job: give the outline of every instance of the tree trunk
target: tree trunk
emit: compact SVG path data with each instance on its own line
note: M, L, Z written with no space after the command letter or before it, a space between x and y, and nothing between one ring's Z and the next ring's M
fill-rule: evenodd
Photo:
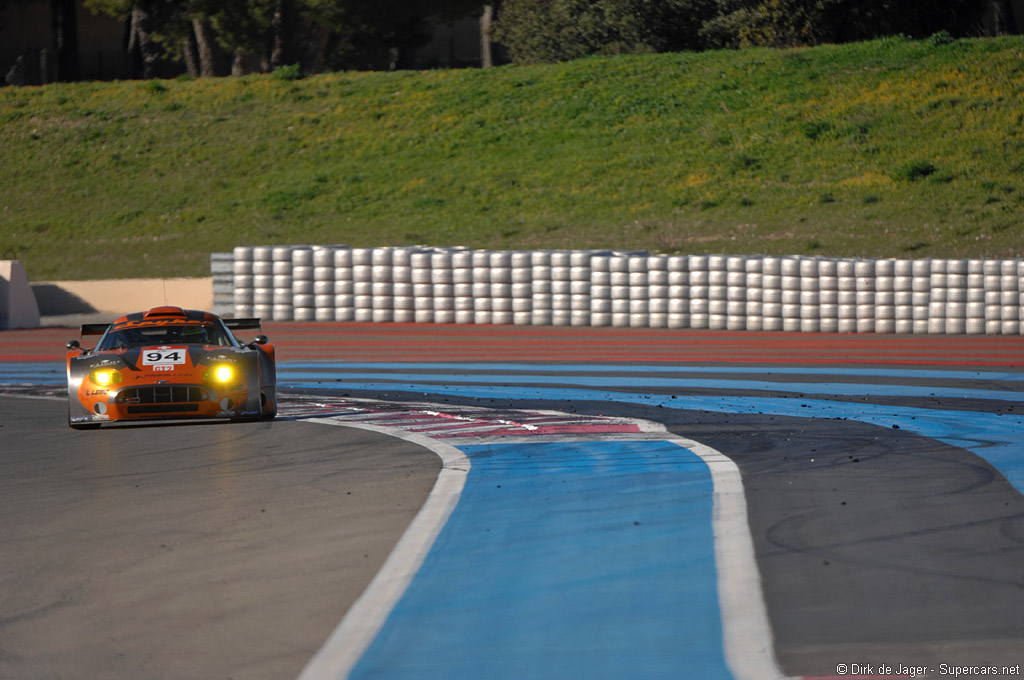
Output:
M277 0L272 20L273 43L271 52L270 65L272 69L282 66L294 64L298 61L295 52L295 9L294 0Z
M197 49L194 36L190 36L182 39L182 52L186 67L186 71L191 78L198 78L200 73L197 56Z
M241 76L253 73L261 72L262 66L259 56L239 50L235 52L232 63L231 72L231 76Z
M483 12L481 16L479 25L480 33L481 66L484 68L491 68L494 64L491 37L491 32L494 16L494 5L488 4L483 6Z
M155 78L158 55L150 37L148 13L137 5L132 8L129 29L129 38L127 48L132 77L140 77L146 79Z
M213 30L204 19L193 19L192 23L196 41L199 59L199 77L214 77L219 74L218 63L218 49L214 39Z
M326 58L326 54L331 32L326 28L310 24L304 32L310 36L306 42L302 60L304 68L304 73L311 74L322 72Z
M77 80L79 75L78 32L77 26L76 5L75 0L51 0L51 9L53 26L54 46L56 53L56 80L66 82Z

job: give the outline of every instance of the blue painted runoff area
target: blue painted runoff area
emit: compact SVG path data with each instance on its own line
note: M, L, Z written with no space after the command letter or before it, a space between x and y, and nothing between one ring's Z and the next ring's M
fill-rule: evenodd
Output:
M633 376L593 376L506 374L432 374L422 373L348 372L326 373L322 371L300 371L288 368L278 371L279 382L322 380L420 382L434 380L447 384L466 383L546 385L551 383L577 385L588 387L609 387L687 389L723 389L845 396L889 396L1024 401L1024 392L1004 390L984 390L950 387L885 384L837 383L827 382L801 383L731 379L687 379L664 377L649 378Z
M713 487L710 473L700 457L667 441L519 443L460 446L473 462L461 499L413 581L349 677L421 680L623 679L632 677L659 678L731 678L724 657L712 528Z
M633 374L670 373L708 374L818 375L847 376L859 379L869 376L927 379L964 379L1024 382L1024 372L945 369L941 368L915 369L867 367L863 368L779 366L698 366L687 364L585 364L450 362L329 362L285 361L278 365L287 370L313 369L350 370L470 371L533 372L549 369L560 374L573 373L599 374L617 372L625 372Z
M0 385L9 384L61 385L67 383L66 368L63 362L0 362Z

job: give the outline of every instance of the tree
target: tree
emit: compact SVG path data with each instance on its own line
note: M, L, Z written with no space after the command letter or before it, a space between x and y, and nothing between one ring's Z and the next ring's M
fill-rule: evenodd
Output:
M75 0L51 0L51 13L56 54L56 78L60 81L73 81L78 79L79 75L78 40L78 33Z
M598 53L650 52L702 48L703 42L699 32L704 20L710 16L714 8L714 0L506 0L494 31L495 39L507 47L513 62L520 63L561 61Z
M702 33L708 47L731 47L764 46L782 47L847 42L900 34L916 38L926 37L944 30L955 36L973 35L979 31L985 5L974 0L932 0L927 3L908 0L718 0L714 16L705 23Z
M85 0L89 8L131 21L130 44L140 66L138 74L148 78L158 74L160 63L168 60L183 61L193 75L240 73L256 68L263 71L298 63L304 73L313 73L327 66L338 68L385 68L402 66L402 53L426 43L430 35L429 26L432 21L461 17L480 7L480 0Z

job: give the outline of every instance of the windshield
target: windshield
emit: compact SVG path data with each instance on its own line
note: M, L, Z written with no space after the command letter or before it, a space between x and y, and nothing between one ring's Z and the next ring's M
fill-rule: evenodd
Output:
M219 325L207 324L171 324L113 329L107 332L96 350L119 350L153 346L192 344L208 346L234 346L227 334Z

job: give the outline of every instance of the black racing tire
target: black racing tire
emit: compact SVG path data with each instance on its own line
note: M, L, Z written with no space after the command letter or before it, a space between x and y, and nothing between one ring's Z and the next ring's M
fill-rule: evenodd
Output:
M272 411L262 411L266 406L268 400L266 394L261 392L261 414L258 418L263 421L269 421L274 419L277 415L277 407L276 402Z

